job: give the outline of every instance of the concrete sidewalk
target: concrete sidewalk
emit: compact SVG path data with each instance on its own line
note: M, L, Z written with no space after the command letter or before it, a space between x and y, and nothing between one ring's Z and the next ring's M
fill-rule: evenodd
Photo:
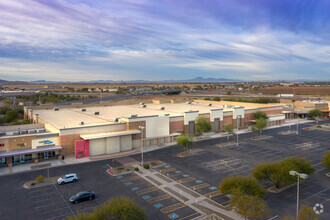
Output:
M109 159L113 159L121 157L134 155L137 154L141 154L141 148L137 148L129 151L111 154L107 155L103 155L77 159L73 156L65 156L65 159L63 160L52 159L43 161L38 163L38 165L44 165L44 167L38 169L43 169L51 167L83 163L88 162ZM32 163L24 163L22 164L17 164L10 168L8 167L0 167L0 176L5 175L27 171L32 171L31 166L36 165ZM203 135L199 137L196 141L200 141L204 140L225 137L229 136L226 132L216 133L211 132L213 133L208 133ZM142 152L148 152L152 151L157 150L171 146L176 145L175 141L174 143L161 144L163 145L145 146ZM297 119L292 119L288 120L281 125L272 126L265 129L265 130L270 129L289 126L293 129L297 124ZM309 120L299 119L299 124L310 123L314 121ZM243 129L236 132L239 134L242 134L252 132L247 129ZM50 164L50 167L45 165Z
M195 191L193 191L185 186L154 170L153 169L147 170L142 167L138 165L132 165L139 168L141 172L135 172L147 181L166 192L192 209L198 212L204 216L208 215L210 213L205 213L205 208L213 211L213 214L221 213L225 219L229 219L240 220L242 219L238 214L232 211L229 211L223 208L217 203L203 195Z

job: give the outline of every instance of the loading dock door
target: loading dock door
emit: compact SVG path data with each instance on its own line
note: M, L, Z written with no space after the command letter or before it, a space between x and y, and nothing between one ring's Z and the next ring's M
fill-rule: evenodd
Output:
M195 122L193 121L189 121L189 134L194 134L195 132Z
M120 139L120 151L124 151L131 150L132 148L132 135L124 135L126 136L121 136Z
M105 145L106 141L105 138L101 138L99 139L94 139L89 141L89 146L90 156L101 155L105 154L106 153L105 149L106 149Z
M214 131L219 131L219 118L215 118L214 121Z
M106 152L107 154L116 153L120 152L120 137L110 137L112 138L107 138L107 148Z

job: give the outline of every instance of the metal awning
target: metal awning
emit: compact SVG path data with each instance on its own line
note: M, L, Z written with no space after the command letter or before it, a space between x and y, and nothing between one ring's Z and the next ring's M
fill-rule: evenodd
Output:
M4 152L0 153L0 157L7 157L21 155L36 153L45 152L49 151L62 150L62 147L60 146L44 146L46 147L42 147L34 149L30 149L18 150L10 152Z
M102 133L92 134L84 135L80 135L81 138L85 140L99 139L102 138L115 137L127 135L138 134L142 132L139 130L125 130L123 131L112 132Z

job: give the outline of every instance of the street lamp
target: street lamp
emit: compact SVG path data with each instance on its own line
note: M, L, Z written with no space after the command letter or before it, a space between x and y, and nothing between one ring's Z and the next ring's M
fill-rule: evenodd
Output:
M143 140L144 136L143 135L143 130L146 128L143 126L139 126L139 129L141 129L141 165L143 166L144 163L143 158L143 151L144 145Z
M297 176L297 181L298 179L297 184L297 203L296 216L296 220L298 220L299 206L299 182L300 178L305 179L309 178L308 177L308 175L303 173L299 173L295 171L289 171L289 174L293 176Z
M236 146L238 146L239 145L238 140L238 133L239 127L238 122L241 118L241 116L237 116L236 121L237 119L236 123L237 121L237 126L236 124L237 130L236 134L237 136L237 141ZM240 123L239 122L239 124L240 124Z

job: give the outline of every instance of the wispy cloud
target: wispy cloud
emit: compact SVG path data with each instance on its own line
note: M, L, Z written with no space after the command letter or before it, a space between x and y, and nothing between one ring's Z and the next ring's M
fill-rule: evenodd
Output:
M92 74L94 79L177 79L191 78L196 76L253 79L289 79L301 78L330 79L329 69L330 41L330 5L329 1L274 0L266 1L222 0L205 3L201 1L147 0L101 0L97 1L83 0L2 0L0 4L0 78L9 79L88 80Z

